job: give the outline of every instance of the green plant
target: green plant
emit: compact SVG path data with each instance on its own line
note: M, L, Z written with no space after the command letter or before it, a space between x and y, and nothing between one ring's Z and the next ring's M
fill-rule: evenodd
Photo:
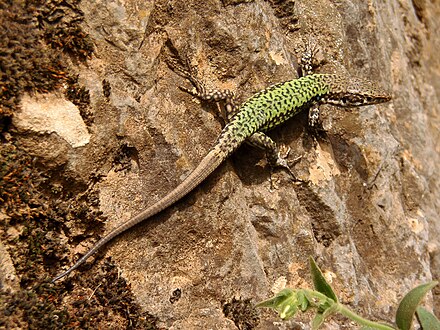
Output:
M424 296L439 282L434 281L423 284L413 289L404 296L397 309L395 322L396 326L389 324L370 321L358 315L340 303L334 291L330 285L325 279L321 271L312 258L310 258L310 267L315 290L305 289L285 289L281 291L273 298L260 302L255 306L260 307L272 308L277 311L282 319L287 319L292 317L299 311L304 312L311 309L316 309L316 314L312 322L312 329L318 329L329 316L336 313L339 313L356 322L362 326L362 330L372 329L387 330L410 330L414 316L416 313L422 330L440 330L440 321L431 313L419 305Z

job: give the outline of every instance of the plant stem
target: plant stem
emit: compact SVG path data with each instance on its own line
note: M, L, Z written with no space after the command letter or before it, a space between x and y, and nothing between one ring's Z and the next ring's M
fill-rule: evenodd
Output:
M393 327L391 327L387 325L371 321L364 318L358 315L346 307L339 303L338 304L338 311L345 316L351 319L359 324L381 330L397 330Z
M308 289L303 289L303 290L310 301L314 298L318 299L321 303L326 301L337 306L336 307L335 312L338 312L361 325L381 330L396 330L396 328L390 326L385 324L371 321L360 316L343 305L338 302L334 302L332 299L317 291L312 290Z

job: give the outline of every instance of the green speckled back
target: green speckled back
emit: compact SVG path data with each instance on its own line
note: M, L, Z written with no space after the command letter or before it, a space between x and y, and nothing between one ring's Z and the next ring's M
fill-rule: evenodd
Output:
M347 78L332 74L312 74L300 78L273 85L254 95L240 106L237 113L223 130L218 140L217 147L228 156L247 138L256 132L263 132L274 128L316 102L332 104L343 107L349 107L381 103L391 100L391 96L371 82L365 79Z
M227 145L228 147L221 148L225 151L234 150L248 137L258 131L267 131L279 125L303 110L319 97L329 92L329 85L324 81L333 75L310 75L301 78L280 83L273 85L254 95L241 105L237 114L233 117L228 125L223 130L218 140L220 146Z

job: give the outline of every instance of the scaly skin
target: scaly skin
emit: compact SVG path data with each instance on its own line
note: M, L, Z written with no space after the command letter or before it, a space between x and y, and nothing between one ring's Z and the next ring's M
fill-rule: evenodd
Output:
M96 243L94 247L65 272L54 278L52 283L69 274L83 263L93 254L108 242L128 229L158 213L182 198L200 184L204 180L247 139L257 132L264 132L281 124L303 110L313 105L325 103L346 107L374 104L390 101L391 97L386 93L378 89L369 81L357 79L347 79L333 74L311 74L300 78L288 81L271 86L251 97L237 109L236 113L222 131L216 143L200 163L186 179L172 191L159 201L142 212L113 230L103 238ZM219 93L215 92L216 100L219 99Z

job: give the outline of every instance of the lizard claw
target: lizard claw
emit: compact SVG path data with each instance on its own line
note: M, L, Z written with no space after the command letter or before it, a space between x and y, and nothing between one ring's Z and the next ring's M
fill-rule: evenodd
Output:
M297 177L292 170L287 160L288 157L291 150L290 146L283 145L279 145L279 150L276 161L273 167L280 167L286 169L287 171L291 176L293 180L293 181L300 182L305 182L301 179L297 178ZM293 165L300 161L302 157L303 156L297 156L293 161Z

